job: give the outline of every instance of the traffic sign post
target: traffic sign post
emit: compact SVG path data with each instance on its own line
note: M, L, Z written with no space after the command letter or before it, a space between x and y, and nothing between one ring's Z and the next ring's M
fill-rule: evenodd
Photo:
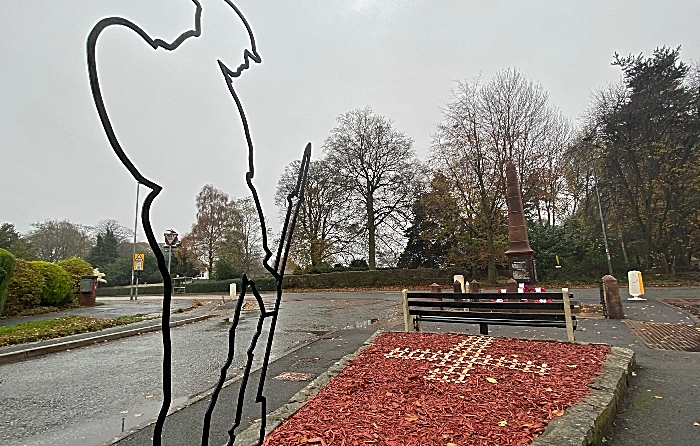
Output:
M165 243L168 247L168 273L170 273L171 265L172 247L177 243L178 239L178 233L171 229L168 232L164 233Z
M144 269L145 255L144 253L134 253L133 262L133 271L137 273L136 276L134 294L134 300L138 300L138 285L139 281L140 273Z

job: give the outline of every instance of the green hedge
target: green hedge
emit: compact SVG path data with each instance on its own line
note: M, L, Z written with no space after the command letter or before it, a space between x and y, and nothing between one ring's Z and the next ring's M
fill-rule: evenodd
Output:
M367 271L347 271L321 274L291 275L285 276L283 289L329 289L394 287L398 288L408 286L427 286L435 282L448 287L452 284L453 275L463 274L467 277L468 272L460 268L446 268L444 269L394 269ZM241 279L230 279L218 281L196 281L186 285L186 293L206 293L210 294L229 293L229 287L231 283L236 283L239 291L241 284ZM98 296L124 296L130 294L130 287L120 287L98 288ZM271 276L252 279L255 283L258 291L275 291L275 281ZM163 294L162 284L139 287L141 294Z
M58 265L64 269L70 275L71 281L72 291L77 294L79 291L80 283L83 276L92 275L93 273L93 268L88 262L79 257L73 257L71 258L62 260L58 262Z
M41 295L45 282L43 274L39 271L37 267L30 262L22 259L17 259L14 273L10 281L8 296L3 314L9 315L18 313L39 306L41 301Z
M0 314L3 311L7 297L9 284L15 268L16 259L14 255L8 251L0 248Z
M61 267L52 263L44 261L34 261L32 263L44 277L45 281L41 296L41 305L48 306L54 306L61 305L72 299L71 290L71 276Z
M333 288L359 288L396 287L428 285L435 282L445 285L452 285L453 276L461 274L468 278L468 272L461 268L430 269L420 268L418 269L393 269L366 271L354 271L336 272L323 274L291 275L285 277L284 288L324 289Z

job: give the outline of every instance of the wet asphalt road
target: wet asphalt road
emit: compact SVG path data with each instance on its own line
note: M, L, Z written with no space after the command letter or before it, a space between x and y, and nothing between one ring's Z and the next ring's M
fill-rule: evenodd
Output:
M24 362L0 366L0 444L9 446L22 445L97 445L121 433L123 421L125 430L144 423L155 417L160 407L161 393L161 365L162 349L160 333L151 333L92 346L48 355ZM366 326L374 320L396 316L400 305L400 293L330 293L285 294L272 353L273 360L298 346L312 341L329 332ZM228 348L227 338L229 325L222 315L205 321L172 329L173 349L173 408L214 386ZM239 329L239 340L249 339L257 319L257 312L243 316ZM243 363L245 342L236 342L236 353L229 377L237 375ZM109 311L108 304L97 309Z

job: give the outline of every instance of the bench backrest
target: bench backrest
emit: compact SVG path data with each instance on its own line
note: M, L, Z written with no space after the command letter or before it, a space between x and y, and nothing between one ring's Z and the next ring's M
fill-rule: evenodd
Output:
M476 300L507 299L522 299L535 300L542 299L563 300L563 293L559 292L533 293L505 293L491 292L469 293L460 293L442 292L438 293L424 292L408 292L406 296L410 299L415 298L426 299L467 299ZM573 299L573 293L570 293L568 298Z

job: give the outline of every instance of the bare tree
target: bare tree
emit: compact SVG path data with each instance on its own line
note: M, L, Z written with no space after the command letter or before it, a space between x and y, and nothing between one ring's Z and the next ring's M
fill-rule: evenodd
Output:
M230 196L207 183L201 190L196 198L197 210L197 221L191 226L191 231L182 238L178 256L188 258L193 261L197 261L204 265L210 277L212 276L214 265L219 258L225 246L226 237L232 225L233 220Z
M247 197L232 201L229 205L231 220L229 227L226 231L221 254L232 266L238 268L249 275L263 274L264 270L262 266L263 252L259 217L252 197Z
M92 246L92 241L89 235L92 230L90 227L72 223L67 220L53 220L49 219L43 222L37 222L32 224L33 229L27 237L36 251L36 255L39 259L51 262L55 262L75 256L84 257L89 251Z
M327 160L312 161L309 168L304 200L301 206L295 230L293 246L290 255L294 263L302 267L310 267L315 268L332 265L339 257L348 257L348 245L357 241L347 229L349 207L347 206L348 192L347 188L341 187L342 181L338 178L338 174ZM281 211L281 219L286 215L287 204L286 200L288 195L296 186L300 161L294 161L288 165L278 184L276 195L276 203Z
M553 225L555 217L560 211L559 194L563 186L560 171L560 159L572 132L570 122L549 105L547 95L539 84L533 83L517 70L508 69L498 73L485 85L478 79L471 82L459 81L451 99L443 110L443 121L437 126L430 155L431 167L448 182L449 187L440 189L445 203L453 206L463 225L462 231L469 233L462 239L485 240L483 244L477 243L474 248L486 250L487 267L489 280L494 281L496 273L496 260L503 257L498 246L506 235L504 166L507 161L513 161L518 171L525 210Z
M133 237L133 230L130 229L120 224L117 220L111 219L104 219L99 221L93 229L94 236L107 234L109 232L116 238L118 243L127 242L131 242Z
M337 125L326 140L323 147L328 162L337 173L340 184L348 193L348 204L358 218L357 223L358 235L366 234L367 242L368 264L370 269L375 269L378 247L382 247L384 252L394 250L396 243L387 235L402 234L410 219L411 207L414 196L413 191L418 170L418 162L413 149L413 140L403 133L393 128L393 122L385 117L375 114L370 107L342 113L337 119Z

